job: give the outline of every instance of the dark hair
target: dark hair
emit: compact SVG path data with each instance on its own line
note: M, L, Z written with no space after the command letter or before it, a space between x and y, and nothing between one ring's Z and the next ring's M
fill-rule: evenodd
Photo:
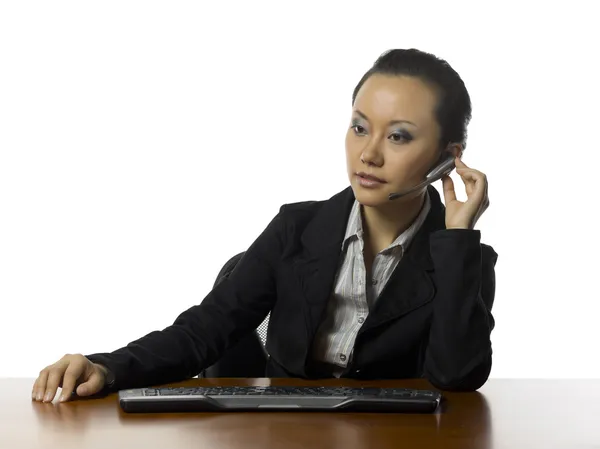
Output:
M353 106L358 92L363 84L371 75L376 74L416 77L435 88L438 93L439 98L437 106L434 112L441 129L440 147L444 148L449 143L460 143L466 149L467 127L471 119L471 100L463 81L455 70L444 60L439 58L432 54L415 49L393 49L384 53L377 59L372 68L367 71L354 90L352 100Z

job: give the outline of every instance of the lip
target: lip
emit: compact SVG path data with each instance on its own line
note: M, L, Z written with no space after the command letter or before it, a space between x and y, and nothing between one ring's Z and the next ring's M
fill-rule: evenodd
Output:
M373 175L362 172L358 172L356 175L360 178L361 178L368 181L380 183L382 184L387 182Z

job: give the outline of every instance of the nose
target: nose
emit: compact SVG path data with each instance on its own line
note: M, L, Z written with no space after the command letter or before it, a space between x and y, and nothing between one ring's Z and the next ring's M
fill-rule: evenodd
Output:
M378 140L376 139L371 139L367 144L363 150L361 154L361 161L369 166L373 165L377 166L381 166L383 161L383 157Z

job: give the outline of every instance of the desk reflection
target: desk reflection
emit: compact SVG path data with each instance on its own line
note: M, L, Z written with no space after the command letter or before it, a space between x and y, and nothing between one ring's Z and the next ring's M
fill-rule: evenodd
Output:
M45 440L57 433L74 444L88 434L97 434L101 429L105 437L112 430L119 430L121 439L140 442L140 434L146 444L155 445L165 443L177 444L201 441L203 447L238 447L262 449L272 447L301 448L305 447L334 449L371 448L385 449L405 445L412 448L427 447L434 442L444 443L451 439L453 446L465 449L491 449L493 438L491 411L485 396L477 392L473 393L444 393L446 399L435 414L329 413L303 412L183 413L153 414L127 414L121 411L114 395L104 399L78 399L65 403L31 403ZM224 385L223 380L211 381L203 380L202 385ZM266 385L265 380L246 381L244 385Z

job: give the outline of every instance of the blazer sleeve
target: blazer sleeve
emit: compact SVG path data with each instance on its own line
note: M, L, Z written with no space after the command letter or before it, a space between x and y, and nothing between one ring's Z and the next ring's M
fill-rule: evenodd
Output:
M88 360L105 366L114 376L114 383L106 390L111 391L175 382L194 376L215 362L225 350L234 344L245 334L257 328L271 310L276 299L275 267L283 246L283 206L277 215L244 254L229 277L218 284L199 305L195 305L179 315L172 325L160 331L152 332L113 352L87 355Z
M436 387L444 390L465 391L476 391L488 380L492 364L492 350L490 336L494 326L494 319L491 312L495 295L495 267L498 255L492 247L480 243L480 230L451 229L438 231L432 234L430 240L430 248L434 266L434 279L437 291L434 299L433 314L424 363L424 376Z

